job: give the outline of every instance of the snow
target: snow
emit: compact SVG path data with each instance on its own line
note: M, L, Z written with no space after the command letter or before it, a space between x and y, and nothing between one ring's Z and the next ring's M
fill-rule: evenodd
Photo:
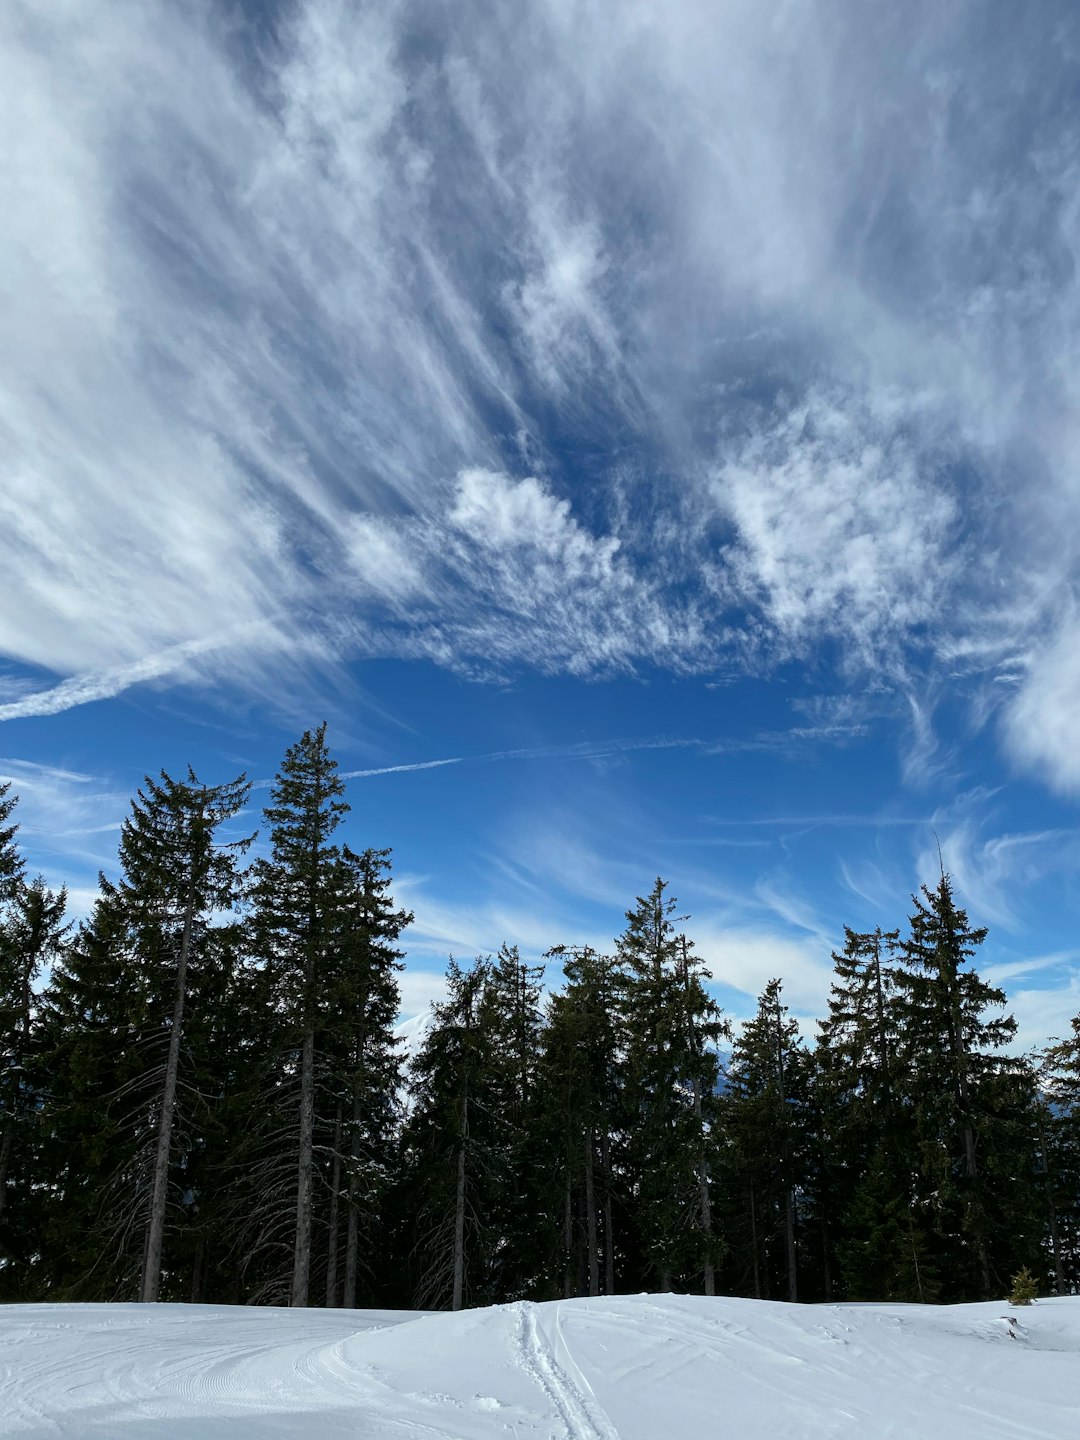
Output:
M1074 1440L1080 1432L1080 1298L1045 1300L1019 1311L997 1303L942 1308L907 1306L800 1306L735 1299L643 1295L436 1314L181 1306L32 1305L0 1307L0 1436L88 1440L245 1440L288 1436L332 1440L690 1440L702 1437L892 1440Z

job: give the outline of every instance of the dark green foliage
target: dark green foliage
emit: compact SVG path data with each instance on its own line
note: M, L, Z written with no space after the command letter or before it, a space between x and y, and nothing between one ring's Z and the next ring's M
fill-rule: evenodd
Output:
M718 1075L716 1043L728 1028L703 985L703 968L686 936L677 930L676 901L666 895L666 883L658 878L651 892L627 912L627 928L618 941L618 1012L623 1030L625 1105L628 1128L626 1153L633 1204L633 1219L647 1282L664 1290L690 1283L715 1267L717 1249L707 1203L701 1203L709 1187L708 1135Z
M809 1078L809 1063L795 1023L782 999L782 983L772 979L759 999L756 1017L747 1022L735 1043L728 1074L729 1084L724 1106L724 1129L730 1145L729 1162L737 1191L746 1211L742 1241L749 1251L754 1294L762 1298L798 1299L799 1186L806 1168L807 1128L803 1125Z
M623 1266L617 1261L616 1216L622 1218L626 1181L621 1052L622 1033L616 1010L617 982L615 960L588 947L552 950L549 957L563 960L565 986L550 999L541 1060L540 1109L537 1134L542 1150L540 1197L547 1223L548 1249L545 1260L552 1295L613 1293Z
M43 974L60 960L70 926L65 922L66 892L49 892L40 876L27 885L20 879L5 914L0 917L0 1254L7 1260L0 1293L15 1299L34 1282L27 1273L33 1261L40 1196L35 1194L34 1180L41 1170L42 1128L38 1122L44 1100L40 1062L41 1018L36 986Z
M327 750L324 724L288 749L266 810L271 851L253 867L251 936L263 1012L261 1124L251 1139L249 1176L253 1190L246 1249L256 1257L246 1278L258 1298L307 1305L317 1296L331 1303L355 1303L362 1276L372 1277L380 1201L387 1184L393 1141L393 1107L398 1075L391 1032L398 1006L396 977L401 955L394 944L412 916L394 909L389 890L389 850L352 851L332 839L348 809L336 763Z
M53 1289L74 1298L133 1298L142 1269L150 1216L155 1157L168 1090L170 1043L177 1021L178 966L186 966L186 1003L167 1175L167 1224L173 1237L189 1224L194 1205L188 1162L206 1142L207 1116L218 1098L205 1086L205 1055L200 1040L213 1026L238 942L237 917L232 912L241 890L236 857L247 841L220 842L217 832L240 811L249 788L243 780L206 788L190 773L185 781L146 779L121 830L119 882L101 877L101 893L91 920L83 925L52 976L43 1011L42 1060L48 1091L46 1148L51 1157L46 1272ZM166 1291L181 1280L166 1275Z
M1029 1269L1025 1265L1011 1279L1011 1286L1008 1303L1015 1306L1030 1306L1038 1296L1038 1286Z
M916 1179L915 1209L941 1282L941 1299L991 1298L1017 1266L1035 1258L1043 1236L1032 1183L1036 1160L1036 1090L1033 1073L1027 1063L1000 1053L1016 1032L1015 1020L1002 1012L1006 996L982 980L971 964L987 930L971 927L965 912L955 904L950 878L943 873L937 886L915 897L909 938L901 945L902 964L896 968L899 1084L912 1126Z
M265 853L245 878L238 866L246 841L230 834L248 787L147 779L122 830L118 879L103 878L94 914L71 936L63 895L25 877L9 790L0 787L0 1298L143 1299L447 1307L657 1288L805 1300L955 1301L997 1295L1080 1289L1080 1020L1037 1061L1008 1054L1016 1026L974 965L986 932L970 924L946 874L916 897L908 931L845 931L817 1044L804 1044L778 978L769 982L721 1067L728 1027L663 879L633 905L611 955L586 946L556 946L562 982L544 999L543 970L512 945L447 972L447 992L406 1075L395 1038L402 933L413 917L393 904L389 850L352 850L336 838L348 805L322 726L289 748L271 792Z
M411 1247L414 1304L422 1308L452 1308L492 1302L495 1295L495 1263L499 1238L490 1223L506 1179L501 1170L509 1136L508 1120L498 1107L501 1080L492 1029L484 1023L491 962L479 957L466 969L451 958L446 976L447 999L434 1007L430 1028L411 1069L412 1112L407 1123L403 1143L411 1214L416 1218Z

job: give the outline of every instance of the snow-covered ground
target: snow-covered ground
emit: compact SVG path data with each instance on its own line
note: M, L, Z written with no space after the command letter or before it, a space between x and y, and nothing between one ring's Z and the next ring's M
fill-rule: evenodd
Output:
M239 1440L286 1436L333 1440L694 1440L712 1436L743 1440L817 1440L837 1436L876 1440L1070 1440L1080 1436L1080 1298L1043 1301L1019 1311L998 1303L937 1309L899 1306L803 1307L740 1300L641 1296L497 1308L440 1315L133 1305L0 1307L0 1436L116 1440Z

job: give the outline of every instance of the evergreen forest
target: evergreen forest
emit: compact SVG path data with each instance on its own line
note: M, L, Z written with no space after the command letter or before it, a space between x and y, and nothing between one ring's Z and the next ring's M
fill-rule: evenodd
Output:
M961 1301L1000 1297L1025 1265L1042 1295L1080 1290L1080 1018L1061 1017L1065 1037L1038 1054L1018 1055L1005 995L978 974L985 931L960 908L947 873L934 877L880 929L839 929L829 1006L814 1036L802 1035L774 978L737 1034L708 992L708 970L663 879L634 901L607 954L566 939L535 964L509 938L495 954L449 961L446 994L407 1058L397 1034L402 940L412 917L394 903L389 850L351 850L338 831L349 805L321 726L287 750L261 820L253 821L247 780L207 786L194 774L146 778L122 827L115 878L104 877L90 918L72 923L64 892L29 874L19 845L17 796L0 787L0 1300L126 1300L451 1309L509 1301L659 1290L789 1300Z

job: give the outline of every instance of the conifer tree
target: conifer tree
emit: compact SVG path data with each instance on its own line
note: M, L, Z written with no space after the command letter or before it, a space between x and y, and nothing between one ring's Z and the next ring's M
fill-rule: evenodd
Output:
M1049 1045L1039 1060L1040 1098L1038 1113L1039 1163L1037 1169L1053 1271L1052 1286L1056 1294L1072 1294L1080 1291L1080 1014L1071 1021L1071 1034Z
M248 841L220 842L217 833L241 811L249 789L244 777L217 787L206 786L189 770L186 781L146 778L121 829L119 881L100 878L101 892L92 919L83 926L52 979L46 1009L54 1129L62 1162L57 1193L67 1235L82 1227L86 1238L108 1235L114 1284L122 1292L137 1267L139 1298L158 1299L167 1216L176 1196L174 1131L190 989L195 975L213 968L235 921L220 922L237 904L240 888L237 860Z
M369 849L357 854L345 846L342 859L350 878L340 919L342 930L335 971L324 994L325 1086L334 1109L329 1178L330 1208L327 1224L326 1305L356 1305L359 1273L372 1273L372 1250L380 1238L378 1215L392 1178L398 1122L397 1095L401 1080L398 1047L393 1030L399 1007L397 976L403 956L396 942L413 919L411 912L393 908L390 850ZM345 1214L344 1274L339 1276L339 1232L342 1202Z
M66 891L52 893L39 876L28 885L20 879L5 913L0 914L0 1247L14 1261L16 1248L22 1251L22 1260L33 1246L16 1246L12 1238L15 1222L10 1219L9 1186L20 1192L26 1209L31 1203L23 1165L31 1139L30 1132L40 1100L40 1077L33 1074L38 1043L38 1006L34 986L43 970L59 961L70 925L65 923Z
M26 1283L25 1268L34 1249L32 1172L33 1124L40 1102L37 1078L32 1074L38 1022L34 984L43 969L59 955L67 928L62 921L67 895L50 893L40 877L29 884L25 882L23 861L16 842L17 826L11 818L16 801L7 784L0 788L0 1271L3 1277L3 1292L17 1299Z
M617 991L614 959L585 946L556 948L548 954L563 961L565 987L550 998L542 1055L542 1126L548 1182L544 1209L551 1216L550 1233L559 1235L556 1290L567 1296L582 1293L594 1294L615 1292L615 1155L621 1147L621 1033L616 1009Z
M825 1230L826 1259L835 1248L843 1295L856 1299L929 1300L936 1294L934 1274L915 1212L911 1181L914 1137L896 1086L897 1055L900 1041L894 962L899 940L899 931L858 933L845 926L845 948L834 955L834 979L815 1057L813 1094L821 1133L816 1187L812 1187L810 1205Z
M404 1142L412 1210L416 1218L414 1303L421 1307L460 1309L464 1306L491 1303L499 1298L500 1200L504 1197L510 1121L504 1108L506 1071L499 1050L488 993L492 969L490 958L479 957L467 968L451 958L447 971L447 999L434 1007L432 1024L412 1067L412 1112L407 1123Z
M667 884L659 877L650 893L627 912L627 928L616 943L621 975L620 1011L626 1046L625 1071L629 1127L628 1158L632 1169L637 1227L647 1273L666 1291L678 1277L698 1276L706 1286L713 1282L716 1251L708 1193L706 1112L712 1108L718 1072L716 1042L727 1031L718 1008L703 987L704 966L692 954L692 944L675 928L676 901L666 895Z
M10 782L0 782L0 906L6 905L14 896L21 881L24 869L24 863L16 842L18 824L12 818L18 797L12 793Z
M756 1015L744 1025L733 1046L724 1106L727 1133L732 1146L733 1179L738 1183L748 1219L743 1231L743 1243L750 1252L755 1297L772 1298L774 1284L782 1277L788 1300L798 1300L798 1223L797 1200L804 1140L800 1119L805 1106L807 1059L800 1041L797 1023L788 1017L788 1008L783 1002L781 980L771 979L759 999ZM782 1246L783 1267L774 1261L774 1245L779 1240Z
M312 1258L316 1115L316 1057L321 989L335 969L342 936L342 917L348 902L348 881L341 850L332 838L349 807L343 798L344 786L326 744L325 722L289 747L271 791L271 803L265 811L272 853L255 862L252 895L257 949L266 971L269 999L280 1018L283 1045L293 1056L298 1095L294 1122L295 1206L289 1303L295 1307L308 1305ZM276 1207L283 1198L276 1184L268 1193Z
M495 1178L489 1220L501 1238L491 1279L492 1295L500 1301L519 1299L533 1291L543 1267L542 1247L537 1246L538 1155L536 1136L540 1110L537 1083L543 1015L540 1004L544 967L523 961L517 946L503 944L492 962L484 995L481 1022L490 1038L491 1056L490 1105L498 1117L500 1134L498 1149L488 1160Z
M938 885L915 896L909 936L900 946L904 963L895 970L904 1097L911 1109L917 1133L922 1207L930 1214L944 1298L992 1298L996 1273L1000 1283L1031 1255L1038 1229L1030 1182L1035 1166L1035 1086L1030 1067L999 1052L1015 1036L1016 1022L1003 1011L1005 994L982 980L971 964L988 931L970 925L966 912L956 904L950 877L942 872Z

